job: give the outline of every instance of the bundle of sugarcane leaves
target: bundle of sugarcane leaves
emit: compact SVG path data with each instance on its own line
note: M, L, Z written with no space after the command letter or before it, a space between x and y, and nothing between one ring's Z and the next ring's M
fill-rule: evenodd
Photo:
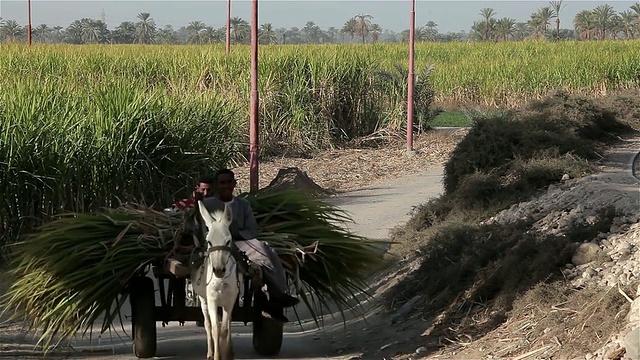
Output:
M71 213L63 214L46 223L9 249L11 260L8 275L13 283L0 302L3 312L11 314L11 319L25 322L27 329L41 332L38 344L47 350L70 341L79 333L91 335L95 324L100 324L100 334L113 329L117 318L122 323L120 307L128 297L128 285L131 278L146 273L149 264L163 262L176 248L175 240L184 229L184 217L171 215L140 205L124 205L92 214ZM344 225L351 219L338 208L296 190L267 194L242 194L253 205L260 228L260 239L267 241L274 247L298 286L298 291L312 313L317 306L325 307L334 302L342 311L356 295L365 292L368 270L376 267L382 261L377 241L358 236L345 229Z
M359 304L358 295L367 295L367 276L382 263L381 245L387 241L370 239L357 235L346 229L345 224L352 221L348 214L336 207L321 200L314 198L299 190L288 190L283 192L259 194L246 196L254 210L260 231L258 238L269 243L277 252L286 270L290 274L298 293L317 323L317 310L330 309L329 305L333 303L345 318L343 310Z

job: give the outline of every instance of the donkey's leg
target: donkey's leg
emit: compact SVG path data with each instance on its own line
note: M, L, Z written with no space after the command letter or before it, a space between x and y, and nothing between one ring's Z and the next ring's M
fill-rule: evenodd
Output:
M212 334L214 345L214 351L213 360L221 360L220 335L220 320L218 314L218 303L209 299L209 312L212 318L212 327L213 331Z
M227 303L223 310L221 328L220 336L221 342L225 345L221 347L221 351L223 354L223 360L233 360L234 356L230 325L231 319L231 314L233 309L233 305L229 306Z
M212 360L214 356L214 351L213 332L211 318L209 311L207 300L203 296L199 296L201 306L204 318L204 325L206 333L207 341L207 360Z

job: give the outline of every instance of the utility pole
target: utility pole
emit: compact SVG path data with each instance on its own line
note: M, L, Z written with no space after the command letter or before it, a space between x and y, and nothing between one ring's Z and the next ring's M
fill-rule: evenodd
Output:
M250 191L254 192L259 189L259 178L258 180L259 168L258 159L259 151L258 114L259 105L258 86L258 0L252 0L252 13L251 36L251 82L250 105Z
M29 46L31 46L32 42L32 33L31 14L31 0L28 0L28 16L27 35L27 41Z
M407 151L413 151L413 129L414 107L414 56L415 10L415 0L411 0L412 4L410 18L410 22L409 57L409 63L408 86L407 122Z
M226 32L226 54L228 55L230 52L230 27L231 7L231 0L228 0L227 5L227 13Z

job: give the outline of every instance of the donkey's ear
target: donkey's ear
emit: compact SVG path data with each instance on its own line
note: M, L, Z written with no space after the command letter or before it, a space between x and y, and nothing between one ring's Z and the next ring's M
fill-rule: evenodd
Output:
M211 224L215 221L214 220L208 210L205 206L202 201L198 200L198 205L200 214L208 228L211 228Z
M231 224L233 217L231 206L229 204L225 204L225 207L222 219L221 220L228 224Z

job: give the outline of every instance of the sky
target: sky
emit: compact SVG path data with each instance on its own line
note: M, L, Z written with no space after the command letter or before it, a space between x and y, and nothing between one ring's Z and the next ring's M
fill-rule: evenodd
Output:
M175 29L197 20L214 27L224 27L226 20L227 0L200 0L192 1L163 0L145 1L119 0L73 0L69 1L47 0L31 0L32 22L34 26L43 23L52 26L62 26L66 28L72 21L85 17L96 19L104 18L109 29L115 28L123 21L137 21L136 17L139 12L149 12L159 28L171 24ZM358 14L368 14L373 16L372 22L378 24L384 29L398 32L409 28L411 0L358 1L300 0L259 0L258 20L260 24L269 22L276 28L304 27L307 21L313 21L324 30L330 27L340 28L348 19ZM455 1L437 1L415 0L416 27L424 26L428 21L435 21L440 33L469 31L474 21L480 19L479 10L486 7L494 9L496 18L510 17L520 21L528 20L531 14L544 6L549 6L549 1ZM617 11L627 10L635 1L565 1L561 16L561 24L563 28L572 28L571 22L576 13L585 9L590 10L601 4L609 4ZM12 19L23 25L27 24L27 0L0 0L0 16L4 19ZM238 16L250 22L251 10L251 0L232 0L232 16Z

